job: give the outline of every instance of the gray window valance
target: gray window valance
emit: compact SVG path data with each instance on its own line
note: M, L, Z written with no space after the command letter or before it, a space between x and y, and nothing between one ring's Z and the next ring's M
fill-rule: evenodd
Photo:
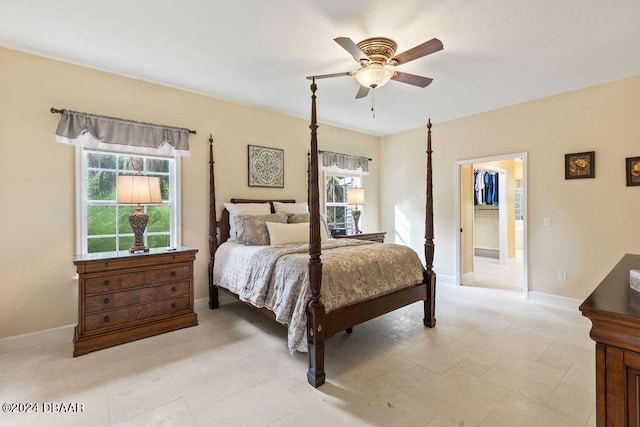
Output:
M364 157L332 152L326 151L320 151L321 157L321 165L323 170L332 173L340 173L352 175L354 174L367 175L369 170L368 164L370 159Z
M145 155L176 156L189 156L189 130L184 128L171 127L97 115L77 112L66 110L61 110L62 117L59 122L56 133L56 141L69 144L78 145L89 148Z

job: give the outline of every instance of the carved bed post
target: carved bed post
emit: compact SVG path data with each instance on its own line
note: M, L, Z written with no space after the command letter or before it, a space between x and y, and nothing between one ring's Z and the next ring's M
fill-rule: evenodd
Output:
M214 169L213 150L213 139L210 133L209 144L209 160L210 190L209 223L209 252L210 258L208 266L208 279L210 299L209 302L209 308L212 309L218 308L219 304L218 299L218 289L213 280L214 258L217 247L217 236L216 211L215 188Z
M425 242L424 247L426 268L424 274L424 283L427 284L427 298L424 303L425 316L423 320L424 325L430 327L434 327L436 323L435 310L436 275L433 270L434 248L435 250L434 239L433 197L432 169L431 122L429 118L427 126L428 131L427 144L427 162L426 185L426 203L425 226Z
M320 257L321 253L319 196L318 179L318 156L316 106L316 93L317 86L314 79L311 85L312 96L311 119L311 141L308 177L309 190L308 195L308 201L310 213L309 274L309 279L311 291L311 298L306 307L307 321L307 336L309 359L309 368L307 374L308 383L317 388L325 382L324 361L324 328L325 310L324 306L320 301L320 295L322 279L322 263Z

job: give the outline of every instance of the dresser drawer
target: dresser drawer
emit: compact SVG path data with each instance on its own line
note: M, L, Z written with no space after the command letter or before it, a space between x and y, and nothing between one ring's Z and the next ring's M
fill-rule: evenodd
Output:
M164 299L172 298L190 294L190 281L183 282L166 284L153 287L145 288L135 291L129 291L125 290L117 292L105 293L86 297L84 307L85 313L89 313L143 303L147 303Z
M145 272L145 279L146 283L161 283L177 281L188 280L190 277L190 266L180 266L178 267L174 267L151 270Z
M190 266L166 267L142 271L127 273L107 275L84 279L85 293L87 295L100 293L111 292L119 290L147 285L152 285L169 282L188 280L190 279Z
M155 317L177 313L186 310L190 310L190 295L168 300L133 306L97 313L85 315L84 320L84 330L85 332L114 327L134 322L138 322Z

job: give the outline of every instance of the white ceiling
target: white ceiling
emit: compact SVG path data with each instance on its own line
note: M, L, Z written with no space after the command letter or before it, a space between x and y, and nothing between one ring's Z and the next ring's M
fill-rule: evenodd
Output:
M444 43L444 50L400 66L402 71L434 78L433 84L423 89L393 81L375 91L375 119L371 114L372 97L354 100L358 87L353 76L318 80L318 121L379 136L424 126L428 117L435 123L640 74L640 0L232 0L0 0L0 46L14 49L285 114L308 119L310 111L309 75L357 70L358 63L332 39L343 35L356 42L369 37L388 37L397 41L399 53L436 36Z

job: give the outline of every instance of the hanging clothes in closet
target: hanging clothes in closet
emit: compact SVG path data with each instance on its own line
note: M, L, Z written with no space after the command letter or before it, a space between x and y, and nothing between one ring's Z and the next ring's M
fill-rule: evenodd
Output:
M499 173L488 171L480 169L476 169L474 172L474 205L488 205L499 206L499 196L498 198L499 190Z

